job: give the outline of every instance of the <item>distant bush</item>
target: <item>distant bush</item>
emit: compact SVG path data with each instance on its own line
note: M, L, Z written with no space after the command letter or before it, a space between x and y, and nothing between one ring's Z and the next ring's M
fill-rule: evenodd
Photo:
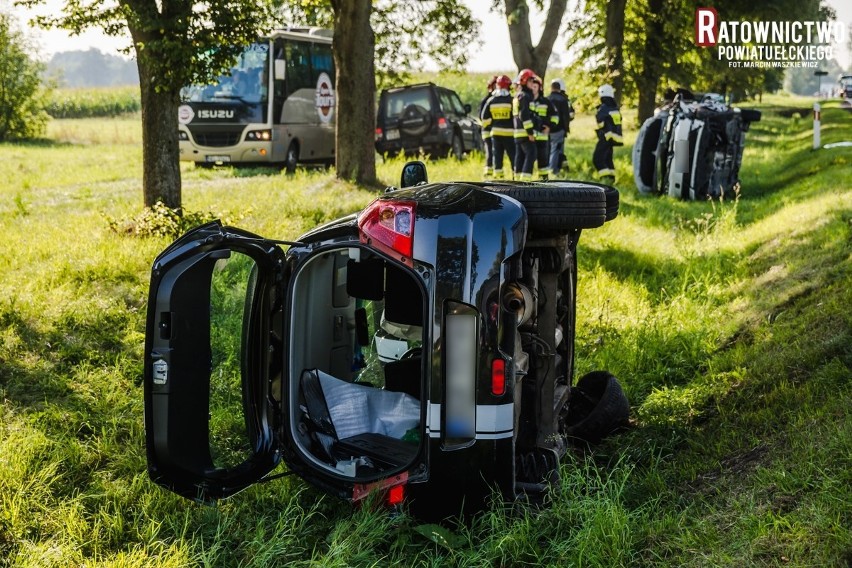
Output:
M140 96L138 87L129 86L127 87L65 89L58 89L52 92L45 109L52 118L86 118L109 117L139 112L141 108Z
M111 230L120 235L136 237L160 237L164 236L175 238L198 226L218 219L228 226L238 223L244 215L234 216L206 211L189 211L184 209L182 212L168 207L159 200L154 206L145 209L135 216L117 219L107 217L108 226Z
M43 66L30 58L27 54L26 38L14 27L15 20L9 15L0 11L0 141L31 138L35 138L43 134L48 118L41 108L44 96L44 90L40 77Z

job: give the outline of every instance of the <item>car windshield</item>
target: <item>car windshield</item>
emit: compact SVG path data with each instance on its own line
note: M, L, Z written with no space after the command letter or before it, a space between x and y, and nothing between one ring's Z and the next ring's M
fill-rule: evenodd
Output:
M239 55L235 64L228 73L219 76L217 80L211 84L205 85L191 85L183 88L180 93L182 102L219 102L231 100L235 100L247 103L259 103L267 100L268 92L268 61L269 43L253 43Z
M405 108L411 105L419 106L426 111L431 111L432 104L429 90L424 88L419 89L407 89L399 91L386 93L385 118L397 118L401 116Z

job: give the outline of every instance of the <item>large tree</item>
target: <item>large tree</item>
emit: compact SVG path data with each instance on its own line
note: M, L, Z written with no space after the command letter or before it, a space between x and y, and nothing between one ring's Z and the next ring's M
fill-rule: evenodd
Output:
M142 114L143 160L143 191L145 206L151 206L160 201L172 208L180 210L182 204L178 141L177 116L180 89L187 84L205 82L229 69L240 47L254 40L268 21L269 13L265 0L102 0L63 0L62 7L57 13L37 17L36 22L45 27L60 27L77 34L90 27L99 27L111 35L119 35L128 30L132 39L131 49L135 52L139 74ZM18 4L36 8L42 0L20 0Z
M369 185L376 184L375 152L373 146L373 134L375 126L375 66L374 61L375 39L370 20L373 2L362 0L331 0L334 16L333 50L336 70L336 91L337 109L336 136L336 169L338 177Z
M547 10L545 24L541 31L541 35L537 44L533 44L530 22L530 8L527 0L503 0L502 3L507 22L514 61L519 69L530 68L539 76L544 77L549 59L552 53L553 47L558 37L567 5L567 0L550 0ZM544 0L532 0L539 10L544 10ZM493 7L499 10L500 0L495 0Z

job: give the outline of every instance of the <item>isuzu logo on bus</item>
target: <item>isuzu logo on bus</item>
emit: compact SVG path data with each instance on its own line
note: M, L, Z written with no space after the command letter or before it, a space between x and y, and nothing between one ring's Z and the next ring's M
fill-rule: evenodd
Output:
M198 119L228 119L233 118L235 114L234 110L226 109L217 109L213 110L207 109L200 109L198 112Z
M178 118L179 124L185 125L190 123L194 117L194 112L191 106L187 105L181 105L178 109Z
M320 120L324 123L328 123L332 118L335 102L334 94L330 77L325 73L320 73L317 82L315 96L315 104Z

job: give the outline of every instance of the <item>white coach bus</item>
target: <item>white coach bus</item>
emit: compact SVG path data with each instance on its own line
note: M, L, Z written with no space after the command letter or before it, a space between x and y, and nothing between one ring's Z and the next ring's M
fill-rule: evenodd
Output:
M191 85L181 89L181 103L178 114L181 159L205 166L220 164L267 164L283 166L292 171L298 163L333 164L335 151L335 97L331 31L317 28L292 28L282 31L276 31L248 46L238 57L230 73L220 76L215 83L208 85Z

